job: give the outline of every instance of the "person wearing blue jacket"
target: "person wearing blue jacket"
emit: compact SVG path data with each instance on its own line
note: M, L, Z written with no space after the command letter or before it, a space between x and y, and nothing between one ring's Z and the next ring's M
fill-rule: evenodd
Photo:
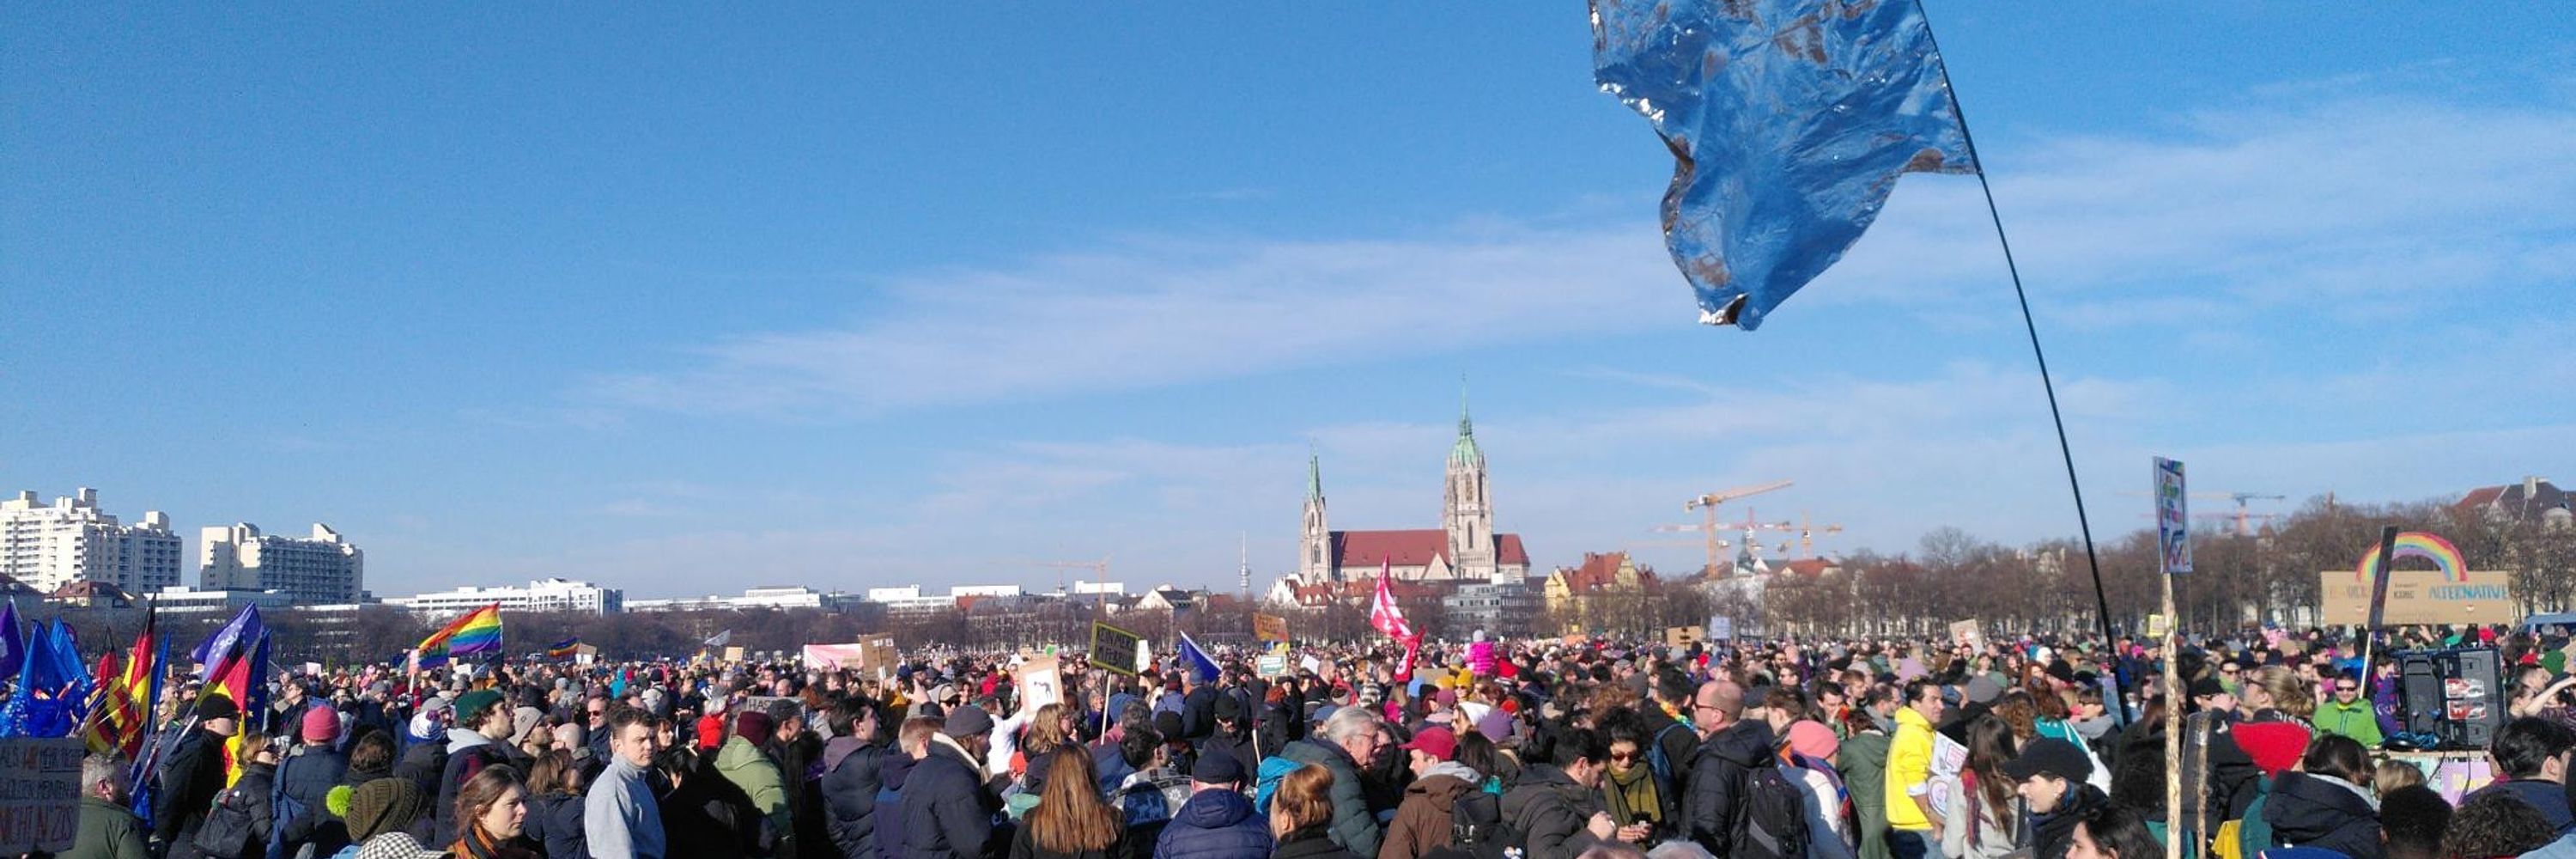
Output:
M1266 859L1274 846L1267 819L1241 791L1247 775L1239 759L1231 755L1202 755L1191 770L1192 793L1160 834L1152 854L1159 859Z

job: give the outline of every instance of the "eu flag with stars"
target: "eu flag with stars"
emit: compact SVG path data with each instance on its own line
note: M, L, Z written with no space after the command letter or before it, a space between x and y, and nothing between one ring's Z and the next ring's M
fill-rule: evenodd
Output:
M1596 81L1602 88L1645 116L1676 158L1676 172L1662 204L1662 224L1674 259L1696 292L1703 322L1756 329L1765 315L1839 259L1873 222L1900 175L1907 172L1974 173L1977 168L1927 24L1915 0L1592 0Z

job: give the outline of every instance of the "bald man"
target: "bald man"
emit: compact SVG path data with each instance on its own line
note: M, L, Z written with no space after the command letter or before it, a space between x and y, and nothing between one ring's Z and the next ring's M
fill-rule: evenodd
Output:
M1686 835L1717 859L1729 859L1731 847L1729 826L1747 773L1755 767L1769 765L1775 740L1767 722L1743 719L1745 691L1732 681L1720 679L1704 683L1693 697L1690 714L1693 725L1705 739L1693 755L1684 786L1684 819Z

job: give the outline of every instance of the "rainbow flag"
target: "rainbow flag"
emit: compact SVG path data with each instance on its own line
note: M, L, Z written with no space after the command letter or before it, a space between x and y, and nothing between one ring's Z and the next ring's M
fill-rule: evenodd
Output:
M580 639L576 636L558 643L548 648L545 654L551 658L561 659L573 657L579 649Z
M443 664L451 658L484 653L498 653L502 646L503 626L496 602L469 611L422 641L418 649L418 666L427 667Z

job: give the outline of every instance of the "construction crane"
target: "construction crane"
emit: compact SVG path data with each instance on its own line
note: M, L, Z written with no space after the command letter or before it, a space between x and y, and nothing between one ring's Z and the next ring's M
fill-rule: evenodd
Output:
M1815 534L1820 530L1827 535L1840 534L1844 529L1842 525L1829 523L1819 526L1814 524L1806 511L1802 511L1798 527L1800 551L1797 558L1816 558L1813 546Z
M2249 511L2249 502L2255 500L2285 500L2285 495L2249 492L2208 492L2188 492L2189 497L2212 500L2224 499L2232 502L2235 506L2234 513L2196 514L2194 518L2229 519L2232 523L2234 532L2239 536L2251 536L2255 533L2252 524L2254 520L2269 520L2277 518L2277 514L2256 514ZM2150 493L2125 491L2119 494L2132 497L2154 497ZM2333 501L2329 495L2329 506Z
M1107 571L1112 555L1104 555L1101 559L1094 561L1050 561L1034 562L1037 566L1057 569L1059 574L1058 591L1068 599L1074 598L1074 594L1066 589L1064 570L1072 569L1088 569L1093 571L1093 581L1094 586L1106 583ZM1095 616L1100 603L1105 594L1094 592ZM1077 586L1081 585L1081 580L1077 579L1073 582Z
M1703 512L1703 521L1699 528L1704 540L1707 562L1704 573L1714 577L1719 569L1720 549L1717 509L1722 503L1787 488L1794 483L1789 480L1780 480L1769 483L1723 490L1692 498L1685 502L1684 511L1697 510Z

